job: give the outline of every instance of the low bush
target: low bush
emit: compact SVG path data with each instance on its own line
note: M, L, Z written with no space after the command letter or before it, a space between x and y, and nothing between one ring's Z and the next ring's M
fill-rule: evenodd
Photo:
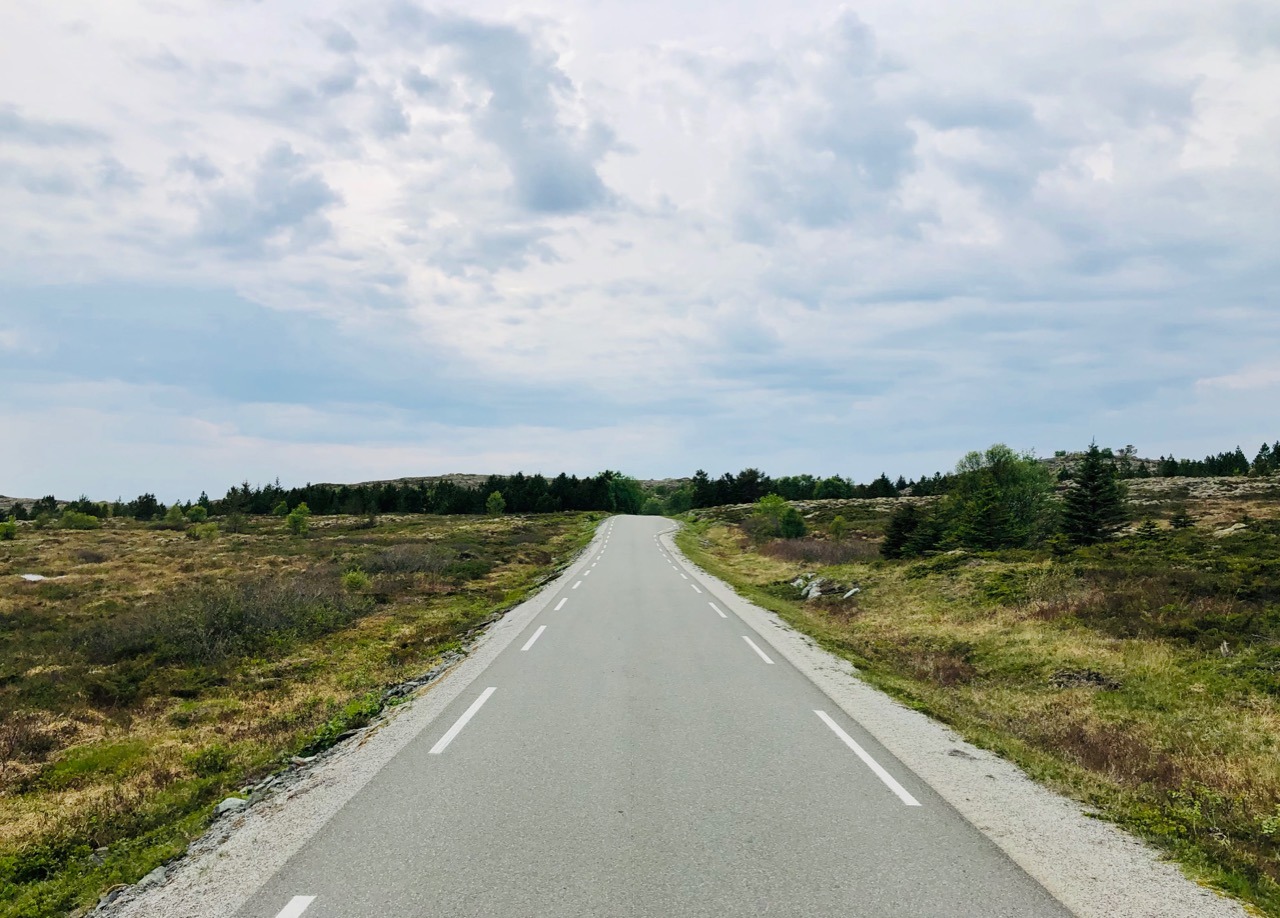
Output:
M342 582L344 589L353 592L361 592L367 590L371 585L371 580L367 574L359 570L348 570L342 576Z
M228 771L232 766L234 759L232 752L221 744L214 744L187 755L184 759L184 763L197 777L204 778L214 777Z
M361 565L362 569L371 573L391 573L395 574L416 573L441 573L453 560L451 554L435 546L406 543L391 546L376 552L363 561Z
M291 512L285 518L287 529L293 536L305 536L309 529L310 510L305 503L301 503Z
M216 538L219 533L219 527L217 523L203 523L196 524L187 529L186 534L187 538L193 540L211 540Z
M283 652L298 641L344 628L371 609L371 600L345 592L335 581L312 576L287 579L261 579L232 584L203 585L186 589L161 602L95 623L82 634L79 645L90 662L111 665L148 656L160 663L188 665L213 665L230 658Z
M840 542L811 538L783 539L771 541L760 547L759 553L780 560L826 565L835 565L874 559L879 556L879 547L874 543L853 537Z
M18 527L15 521L8 521L6 522L0 522L0 541L8 541L16 539Z
M101 522L97 517L77 511L69 510L62 514L58 522L58 528L74 530L91 530L100 528Z

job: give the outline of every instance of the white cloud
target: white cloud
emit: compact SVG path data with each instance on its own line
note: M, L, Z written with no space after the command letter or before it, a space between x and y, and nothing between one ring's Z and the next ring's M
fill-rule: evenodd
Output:
M531 389L549 393L528 428L575 431L571 393L586 392L619 420L577 444L591 467L611 463L610 438L629 443L644 430L663 473L703 464L784 461L861 474L1027 432L1042 450L1080 444L1114 424L1117 439L1187 437L1169 405L1272 385L1264 344L1277 330L1275 255L1280 239L1271 204L1280 194L1280 123L1273 106L1280 52L1245 10L1193 3L1048 4L875 2L839 12L819 3L610 4L541 0L517 13L498 1L443 4L327 2L182 6L19 3L5 22L11 52L1 58L0 288L77 283L91 291L122 282L228 288L271 309L304 312L337 329L381 327L375 317L396 313L398 359L485 381L512 399ZM352 449L409 461L484 468L500 456L487 441L457 436L475 455L422 451L415 459L354 424ZM218 463L274 454L266 443L231 437ZM393 417L411 396L381 396L358 412ZM1218 450L1223 428L1204 413L1198 450ZM349 348L372 364L387 356L353 333ZM790 431L785 446L766 442L766 418ZM697 430L716 430L716 449L700 444ZM316 408L297 395L298 418Z
M1206 388L1245 391L1268 389L1280 386L1280 368L1272 365L1250 367L1234 373L1198 380L1197 386Z

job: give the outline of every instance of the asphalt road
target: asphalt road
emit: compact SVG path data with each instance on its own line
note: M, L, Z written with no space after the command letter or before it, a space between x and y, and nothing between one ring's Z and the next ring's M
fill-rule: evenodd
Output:
M671 522L643 516L611 519L587 564L446 711L394 758L245 904L237 918L409 918L413 916L877 916L1068 916L1068 912L731 612L716 606L655 538Z

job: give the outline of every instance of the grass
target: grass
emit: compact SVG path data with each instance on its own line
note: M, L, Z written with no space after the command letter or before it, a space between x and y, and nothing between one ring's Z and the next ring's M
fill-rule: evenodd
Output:
M116 519L90 530L19 526L15 540L0 542L0 745L0 918L40 918L86 909L114 884L133 882L182 851L203 830L216 801L284 766L291 755L316 753L381 712L385 687L421 675L443 652L458 649L472 632L521 599L589 540L600 514L560 514L534 517L383 517L372 527L366 519L311 517L307 537L292 536L282 518L238 519L217 529L168 530ZM23 572L51 578L34 584L18 579Z
M1034 777L1092 807L1176 857L1193 877L1247 901L1264 914L1280 916L1280 522L1255 520L1246 532L1216 539L1208 529L1169 530L1056 556L1044 551L941 555L916 561L843 560L838 551L751 545L735 523L708 516L682 530L677 540L690 558L859 667L867 680L1023 767ZM791 583L803 571L862 588L854 597L803 601Z

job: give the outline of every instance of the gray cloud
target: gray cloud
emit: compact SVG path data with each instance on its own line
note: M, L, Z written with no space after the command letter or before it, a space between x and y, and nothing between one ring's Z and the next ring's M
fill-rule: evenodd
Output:
M170 168L177 172L188 174L203 182L211 181L220 177L222 173L208 157L202 154L197 155L183 154L173 158L170 162Z
M845 10L817 44L792 62L791 71L771 100L778 106L779 127L756 140L743 157L740 177L743 193L737 217L738 232L750 241L769 242L779 226L795 224L811 228L829 227L884 210L887 196L913 167L915 134L907 124L908 112L881 99L877 82L892 70L876 50L874 36L855 14Z
M447 90L439 81L428 75L417 67L407 69L402 77L402 84L417 96L424 99L432 99L441 97Z
M359 48L359 44L350 31L338 23L330 21L317 24L317 31L321 36L327 48L331 51L341 54L348 54L356 52Z
M389 7L389 25L399 32L452 49L461 72L484 87L489 97L473 116L477 133L499 149L512 175L516 202L526 210L539 213L570 213L604 206L613 198L596 171L597 163L616 146L614 132L598 120L576 128L563 124L558 96L573 91L573 84L557 63L555 55L528 34L510 26L492 24L469 18L437 16L409 3L399 2ZM433 89L422 80L414 88Z
M106 156L99 161L95 170L99 189L121 191L132 193L144 187L141 176L136 172L128 168L113 156Z
M57 165L40 167L12 161L0 163L0 182L21 188L31 194L42 196L68 197L78 194L82 191L81 183L72 171Z
M339 195L287 144L277 144L262 157L248 184L233 185L227 183L210 193L203 203L197 219L196 241L225 251L232 256L253 258L305 248L329 237L332 228L323 211L340 202Z
M0 138L10 142L42 147L86 146L103 143L107 136L95 128L86 125L69 122L39 119L23 116L13 105L0 105Z

